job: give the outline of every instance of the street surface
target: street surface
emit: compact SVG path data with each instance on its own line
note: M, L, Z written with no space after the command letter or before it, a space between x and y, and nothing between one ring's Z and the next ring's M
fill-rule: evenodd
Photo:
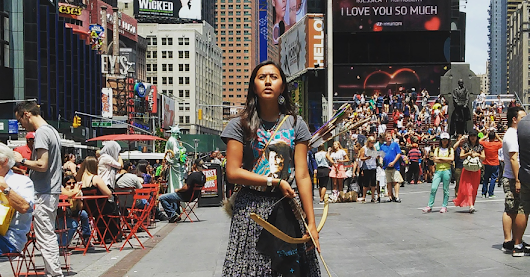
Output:
M320 235L322 253L334 277L336 276L530 276L530 257L516 258L501 252L503 239L501 219L504 203L504 196L500 188L496 188L496 199L477 198L476 214L469 214L466 208L456 208L450 204L448 214L439 214L442 198L441 186L432 213L424 215L421 210L429 199L430 183L401 187L402 203L341 203L331 204L328 219ZM128 276L132 277L159 276L183 276L192 277L221 276L230 223L229 218L220 207L196 209L201 222L172 224L158 223L157 228L152 230L155 239L147 241L146 249L125 250L121 252L115 248L109 253L97 248L85 256L78 254L71 255L72 275L85 277L98 276ZM11 276L9 263L0 261L0 275ZM315 204L317 223L322 212L322 205ZM143 242L149 238L145 233L141 233ZM530 236L526 235L525 240L530 242ZM323 265L322 276L326 276ZM451 200L454 186L451 186ZM41 262L41 258L37 256L37 262Z

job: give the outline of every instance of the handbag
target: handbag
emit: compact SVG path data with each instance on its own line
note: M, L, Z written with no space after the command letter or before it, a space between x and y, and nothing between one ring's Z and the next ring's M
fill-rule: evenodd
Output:
M1 236L5 236L12 220L15 212L15 209L9 205L9 202L7 198L4 194L0 194L0 234Z
M241 189L241 185L235 184L234 187L234 191L232 195L231 195L229 199L224 199L222 202L223 208L227 214L231 217L233 216L233 207L235 203L235 200L240 189ZM290 115L286 115L279 124L276 128L274 132L269 139L262 151L262 154L258 160L257 160L253 169L253 172L256 168L256 167L260 162L263 158L265 154L265 151L272 140L275 136L277 132L289 116Z
M463 164L464 168L468 171L475 172L480 170L482 166L482 164L479 157L474 157L468 156L463 162Z

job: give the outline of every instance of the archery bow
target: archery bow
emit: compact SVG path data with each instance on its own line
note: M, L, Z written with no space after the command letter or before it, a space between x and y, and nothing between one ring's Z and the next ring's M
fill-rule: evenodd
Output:
M316 247L316 242L309 230L308 226L304 219L303 212L298 204L295 204L296 206L295 214L299 213L298 214L301 218L307 231L310 237L294 238L286 234L265 220L255 213L251 213L250 217L258 224L273 235L281 240L291 244L300 244L305 243L311 240ZM322 217L320 222L317 228L317 232L320 232L324 225L327 218L329 207L329 199L327 193L324 197L324 208ZM330 277L332 276L323 258L321 253L319 252L320 257L325 268L327 272Z

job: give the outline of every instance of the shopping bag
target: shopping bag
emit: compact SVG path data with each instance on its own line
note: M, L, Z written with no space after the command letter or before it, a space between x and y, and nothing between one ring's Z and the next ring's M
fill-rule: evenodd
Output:
M0 234L1 236L5 236L6 234L13 217L15 212L15 209L10 206L7 198L4 194L0 194Z

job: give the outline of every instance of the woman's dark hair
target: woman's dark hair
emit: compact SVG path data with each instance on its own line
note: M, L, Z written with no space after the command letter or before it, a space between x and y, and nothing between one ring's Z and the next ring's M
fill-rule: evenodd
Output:
M72 180L76 181L75 177L72 175L68 175L64 177L63 180L63 186L66 186L66 183L71 180Z
M250 77L248 90L246 104L240 115L241 119L240 125L241 124L244 134L245 139L249 141L257 137L257 131L260 125L261 121L259 117L259 110L258 97L255 91L255 83L254 81L260 68L267 65L274 65L278 70L282 79L284 89L281 95L283 95L285 99L285 103L279 107L281 113L287 115L294 115L294 124L296 124L296 109L289 90L285 74L279 65L272 61L264 61L255 67Z
M141 160L137 163L139 164L137 166L138 174L147 173L147 167L148 163L147 160Z

